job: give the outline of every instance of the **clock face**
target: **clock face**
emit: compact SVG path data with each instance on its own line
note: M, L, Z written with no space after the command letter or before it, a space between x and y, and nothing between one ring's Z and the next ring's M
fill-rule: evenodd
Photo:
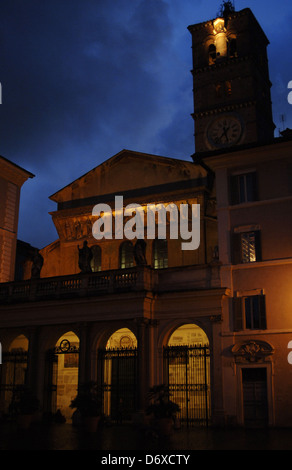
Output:
M210 144L214 147L219 148L231 146L239 142L242 132L242 126L240 120L234 116L222 116L214 120L210 125L207 132L207 137Z

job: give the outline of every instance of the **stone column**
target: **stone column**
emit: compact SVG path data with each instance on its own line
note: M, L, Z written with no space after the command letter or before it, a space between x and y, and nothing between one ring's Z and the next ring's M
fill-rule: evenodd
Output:
M137 320L137 325L138 359L137 357L138 362L137 366L138 370L138 411L145 411L146 402L146 398L148 391L147 368L148 348L149 340L148 319L142 318Z
M211 353L211 392L212 420L212 424L216 426L223 426L225 421L224 416L223 386L222 356L222 336L221 338L222 320L221 315L215 315L210 317L212 328L212 335L213 337Z
M26 333L29 342L28 351L28 359L26 377L26 384L31 390L32 388L36 393L38 389L38 383L40 379L39 377L41 356L41 352L39 346L39 328L33 327L29 329L29 334Z
M78 384L82 383L87 382L91 379L91 357L90 350L89 331L87 323L83 323L79 325L79 365Z
M148 364L147 373L148 381L147 383L149 388L153 387L157 383L160 365L159 359L158 346L158 330L159 320L150 320L148 328L149 333L148 336L149 340L148 351Z

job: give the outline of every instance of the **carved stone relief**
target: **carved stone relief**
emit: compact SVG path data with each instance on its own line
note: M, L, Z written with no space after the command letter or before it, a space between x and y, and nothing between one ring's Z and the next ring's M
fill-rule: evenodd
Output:
M264 341L256 340L248 340L240 343L236 344L232 347L231 351L235 358L236 362L263 362L266 358L274 353L274 348L268 343Z

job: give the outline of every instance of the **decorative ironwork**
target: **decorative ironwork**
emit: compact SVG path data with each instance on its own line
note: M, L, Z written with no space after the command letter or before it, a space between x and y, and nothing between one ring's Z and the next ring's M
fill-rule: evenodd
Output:
M165 369L167 373L167 379L171 400L177 403L181 409L179 416L181 423L188 426L201 425L207 426L210 419L210 352L208 346L196 345L191 346L186 345L182 346L171 346L164 348L164 353Z
M0 369L0 391L3 396L5 404L5 409L9 407L13 400L15 392L18 388L26 383L26 379L28 359L28 352L21 349L8 352L3 352L3 363Z
M53 348L48 350L46 356L46 376L45 380L46 386L45 409L47 412L51 412L55 413L57 410L57 393L58 387L57 383L58 371L58 356L63 354L64 358L63 366L67 369L72 367L77 368L79 363L79 345L72 344L68 339L64 338L59 345Z
M76 353L79 353L79 347L73 344L71 344L69 340L65 339L61 341L60 345L53 348L52 353L55 354Z
M138 367L137 369L138 352L137 348L113 348L107 349L99 350L98 354L99 362L99 368L101 375L100 379L102 391L102 401L104 414L114 421L119 422L126 421L131 418L132 413L136 411L137 401Z

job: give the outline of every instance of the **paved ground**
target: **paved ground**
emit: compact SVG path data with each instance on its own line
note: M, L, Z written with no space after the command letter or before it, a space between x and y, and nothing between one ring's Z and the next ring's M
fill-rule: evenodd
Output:
M44 425L34 424L28 431L22 431L18 429L15 423L0 424L0 451L23 450L97 450L106 451L123 450L137 450L151 452L157 452L179 450L292 450L292 429L247 430L241 429L211 429L197 428L188 430L182 429L175 431L172 437L165 439L161 439L156 436L143 434L132 427L124 425L108 427L104 427L95 434L85 433L69 424L58 424Z

